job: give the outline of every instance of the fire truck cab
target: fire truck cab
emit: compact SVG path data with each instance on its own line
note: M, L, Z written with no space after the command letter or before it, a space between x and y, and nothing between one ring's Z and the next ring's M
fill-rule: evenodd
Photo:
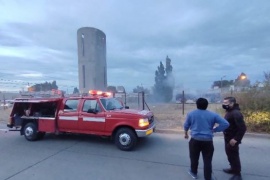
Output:
M90 134L111 137L118 148L122 150L132 150L136 145L138 138L147 136L153 133L155 126L153 113L147 110L137 110L125 108L121 102L115 98L111 97L109 93L104 93L100 91L91 91L89 96L84 96L61 98L20 98L15 100L13 108L10 115L10 119L7 125L10 128L16 128L20 130L20 134L25 136L26 140L33 141L42 139L46 133L52 133L56 134L63 133L71 133Z

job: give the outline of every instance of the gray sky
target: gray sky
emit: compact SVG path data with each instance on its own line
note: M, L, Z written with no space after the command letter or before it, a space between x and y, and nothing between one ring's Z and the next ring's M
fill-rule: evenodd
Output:
M117 0L79 0L75 1L63 0L0 0L0 90L20 90L29 83L30 85L55 80L61 89L72 91L74 86L78 86L78 65L76 32L81 27L94 27L100 29L106 34L107 44L108 85L124 85L130 91L139 84L150 89L154 84L154 73L161 60L164 64L167 54L172 61L173 72L178 89L192 90L201 89L210 89L213 82L222 78L228 80L236 79L241 72L245 72L252 83L263 80L263 72L270 72L270 0L241 0L237 1L231 0L224 1L196 0L139 0L135 1Z

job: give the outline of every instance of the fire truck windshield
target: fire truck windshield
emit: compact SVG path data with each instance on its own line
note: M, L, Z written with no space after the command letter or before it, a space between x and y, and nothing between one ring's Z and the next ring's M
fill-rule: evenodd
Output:
M108 110L123 109L123 106L122 105L117 99L113 98L103 98L105 99L100 99L101 102L105 109Z

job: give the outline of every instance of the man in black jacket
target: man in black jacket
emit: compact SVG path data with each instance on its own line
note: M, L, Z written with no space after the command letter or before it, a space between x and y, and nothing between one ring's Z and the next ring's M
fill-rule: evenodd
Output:
M241 173L241 164L239 154L239 145L246 131L246 127L242 113L240 111L239 104L236 103L236 99L233 97L228 97L224 98L222 107L226 110L225 118L230 124L229 128L228 128L224 131L225 147L226 154L231 167L227 169L222 170L226 173L233 174L233 176L229 179L232 180L242 180Z

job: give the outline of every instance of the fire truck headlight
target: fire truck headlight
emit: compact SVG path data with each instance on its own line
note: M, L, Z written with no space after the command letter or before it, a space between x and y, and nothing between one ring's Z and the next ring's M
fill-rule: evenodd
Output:
M139 119L139 125L140 127L144 127L149 125L149 122L147 118L143 118Z

